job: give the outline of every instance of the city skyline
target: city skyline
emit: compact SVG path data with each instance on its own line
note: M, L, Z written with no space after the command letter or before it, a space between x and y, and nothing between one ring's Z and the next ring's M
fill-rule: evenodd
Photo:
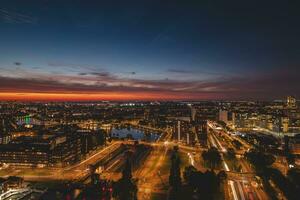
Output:
M162 2L158 1L145 2L135 1L129 3L115 2L108 3L98 2L85 3L78 1L62 1L58 2L38 1L4 1L0 8L0 100L45 101L145 100L262 100L283 99L287 94L296 96L300 93L299 64L299 49L300 41L298 37L300 30L299 22L300 18L296 5L288 2L266 2L257 4L256 2L207 3L171 1Z
M288 1L268 1L132 0L58 0L1 0L0 7L0 200L93 200L97 199L114 200L291 200L298 199L300 186L300 65L300 3Z

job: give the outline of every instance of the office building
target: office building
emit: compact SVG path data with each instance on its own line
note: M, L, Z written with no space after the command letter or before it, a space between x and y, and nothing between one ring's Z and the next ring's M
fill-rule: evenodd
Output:
M287 98L287 102L286 103L288 108L295 108L296 106L296 98L292 96L288 96Z
M219 121L222 121L226 123L228 122L228 111L224 110L219 110Z

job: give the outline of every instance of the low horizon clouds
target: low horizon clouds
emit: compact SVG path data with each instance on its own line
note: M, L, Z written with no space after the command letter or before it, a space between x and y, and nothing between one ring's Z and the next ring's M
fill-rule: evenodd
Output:
M172 98L197 99L201 99L205 98L216 99L224 98L229 99L244 99L249 98L266 99L270 99L282 97L283 93L286 95L300 93L300 81L294 71L274 71L271 75L270 73L234 76L218 78L213 78L206 80L178 80L170 78L166 79L151 79L147 80L135 77L122 77L102 69L98 70L82 72L75 74L58 74L54 76L50 73L43 73L35 71L29 71L18 66L18 69L5 71L7 73L1 73L0 80L0 92L17 92L53 93L62 94L67 93L90 94L95 94L103 92L122 93L132 93L136 94L148 92L149 94L154 93L162 95L173 95ZM171 72L184 74L190 72L187 70L167 70ZM2 72L5 72L2 67Z

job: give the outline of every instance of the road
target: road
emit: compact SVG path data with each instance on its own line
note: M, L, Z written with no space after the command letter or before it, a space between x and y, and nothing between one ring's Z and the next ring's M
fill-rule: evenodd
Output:
M261 187L257 186L255 175L254 171L251 168L248 162L244 158L240 158L240 163L242 167L242 173L236 173L232 171L229 167L224 156L227 151L226 146L233 146L224 140L222 141L218 135L218 131L212 122L207 123L213 131L209 133L209 140L212 145L213 146L220 150L222 157L223 166L228 176L228 185L230 189L229 193L230 199L239 200L258 199L262 200L269 199L266 193L262 189ZM226 133L223 132L223 134L228 134ZM224 136L226 137L230 135Z
M115 150L119 148L122 143L129 143L122 141L114 141L107 146L101 149L99 149L87 156L88 157L79 163L63 168L53 168L49 167L39 168L35 168L35 170L10 166L5 169L0 171L3 175L2 177L6 178L10 176L18 176L22 177L26 181L45 181L68 180L73 181L80 180L84 177L88 176L90 172L89 166L99 162L103 160L112 154ZM105 171L104 174L107 178L116 179L118 178L120 174L118 170L124 162L123 156L119 156L112 161L108 163L108 170ZM165 141L171 138L171 132L167 129L164 130L160 129L156 129L162 132L161 136L158 141ZM151 145L160 145L161 142L151 143ZM148 127L144 128L150 128L154 130L154 128Z
M120 147L121 143L122 142L116 141L110 144L102 149L100 149L95 152L86 159L77 164L64 168L47 168L49 167L41 168L35 168L35 170L11 167L5 170L10 171L4 178L10 176L19 176L23 178L27 181L41 181L64 180L77 180L89 174L89 165L94 164L100 161L111 154L115 150Z
M147 158L143 165L142 165L135 171L133 176L138 179L138 199L150 199L154 196L158 196L163 199L166 199L167 192L168 178L169 173L168 156L170 145L162 143L158 143L160 144L156 144L154 149Z
M152 143L144 142L139 142L142 144L151 145L153 149L144 162L138 169L133 172L133 177L138 180L138 199L151 199L154 197L158 197L161 199L167 199L168 179L170 166L169 153L174 145L178 146L180 152L187 156L189 164L195 166L198 170L202 171L206 170L203 166L199 159L201 153L205 148L186 146L180 143L175 143L171 142L172 132L168 130L165 130L157 142ZM241 158L239 163L241 164L243 173L237 173L233 171L227 163L224 156L228 148L233 146L231 143L232 139L230 135L226 133L222 135L228 139L223 140L218 134L213 124L209 124L213 130L208 136L209 144L217 148L222 156L223 168L227 171L228 177L229 199L239 200L254 199L268 199L268 198L264 191L258 187L254 187L253 183L255 180L255 175L249 164L245 159ZM117 149L120 147L121 143L125 143L127 142L115 141L106 147L97 151L84 160L77 164L61 169L46 168L40 169L36 169L34 173L28 174L23 171L12 170L11 174L24 177L27 180L41 181L50 180L78 180L89 175L89 165L94 164L106 159ZM102 177L113 180L117 180L121 177L120 169L124 163L124 154L121 153L109 161L105 169L102 174Z

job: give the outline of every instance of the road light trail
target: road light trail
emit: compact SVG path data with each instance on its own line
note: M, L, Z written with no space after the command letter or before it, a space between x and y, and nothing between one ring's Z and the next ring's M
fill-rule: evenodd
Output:
M228 166L226 162L223 160L223 164L225 169L225 171L229 172L230 171Z
M194 162L195 164L193 156L189 153L187 153L188 157L189 157L189 161L192 166L194 166Z
M243 190L241 186L240 182L237 182L238 187L240 195L242 200L245 200L245 198Z
M215 136L214 138L212 133L209 137L211 142L215 148L219 149L217 145L216 146L216 141L219 145L219 146L222 150L222 152L226 152L227 151L223 151L223 147L226 150L220 143ZM228 181L228 182L230 186L233 196L234 200L239 200L234 184L235 183L231 180ZM228 166L223 157L223 153L221 153L221 157L222 157L223 164L225 171L230 172L230 170Z
M215 148L219 148L218 147L215 142L211 135L209 137L212 144Z
M239 200L236 189L234 183L234 181L230 180L229 182L231 190L232 190L232 195L233 193L234 200ZM223 163L224 168L226 172L230 172L230 170L223 156L223 153L221 153L221 155ZM224 147L222 147L222 146L218 140L216 136L215 138L214 135L212 134L213 136L211 136L211 139L216 141L219 145L219 146L221 149L224 148L225 150L225 151L223 150L221 151L224 152L226 152L226 150ZM241 195L239 196L244 196L241 192ZM217 146L215 142L214 143L216 146L217 149ZM246 199L241 199L244 200Z
M234 200L239 200L237 194L236 190L235 189L234 182L231 180L228 181L231 188L233 194Z
M225 169L225 171L229 172L230 170L227 164L224 159L222 154L221 153L222 161L224 162L222 162ZM214 147L218 149L218 147L215 142L215 138L214 140L213 136L209 135L211 136L209 137L211 141L211 143L212 143Z
M237 177L233 177L233 183L237 182L236 188L234 184L231 186L231 184L229 184L231 188L232 192L233 196L234 194L233 188L238 195L239 193L238 199L244 200L249 198L248 197L247 192L245 192L244 187L237 179L238 179ZM245 170L242 177L246 176L245 175L245 172L253 172L250 167L246 164L244 159L242 159L241 162L241 164ZM222 147L222 145L220 141L218 141L218 139L217 135L213 132L211 137L215 139L217 144L221 147ZM259 195L259 193L258 191L254 189L254 199L257 199ZM210 123L209 126L214 130L212 131L216 131L214 127L214 124ZM230 137L226 131L224 133L225 136L230 138ZM248 181L251 182L251 178L247 177ZM232 136L233 138L238 139L238 137ZM230 141L233 141L232 137ZM224 162L224 168L226 169ZM262 199L266 199L268 198L264 198ZM242 144L244 144L243 142ZM245 144L244 146L246 146ZM264 194L263 192L262 194Z
M162 143L158 143L161 145L155 145L156 148L154 150L148 157L146 161L145 161L143 165L141 165L139 169L135 171L133 176L139 178L143 177L138 183L138 189L139 187L138 194L139 199L150 199L150 198L153 194L154 193L160 193L164 194L166 193L165 184L161 178L160 177L161 176L165 177L162 179L166 178L165 175L166 177L165 171L161 171L163 166L165 164L168 152L169 147L168 143L166 144ZM160 179L156 178L157 175Z
M212 134L212 136L215 140L221 149L222 152L227 152L227 149L222 146L222 145L214 134Z
M117 160L109 166L106 170L106 171L110 171L110 169L114 167L116 164L120 162L120 160Z
M69 167L62 169L65 171L67 171L74 168L79 167L79 166L84 164L85 163L98 156L102 153L109 150L113 147L115 147L118 143L119 145L119 142L115 142L111 144L109 144L111 145L107 147L98 152L84 160L79 163L75 165L73 165Z

